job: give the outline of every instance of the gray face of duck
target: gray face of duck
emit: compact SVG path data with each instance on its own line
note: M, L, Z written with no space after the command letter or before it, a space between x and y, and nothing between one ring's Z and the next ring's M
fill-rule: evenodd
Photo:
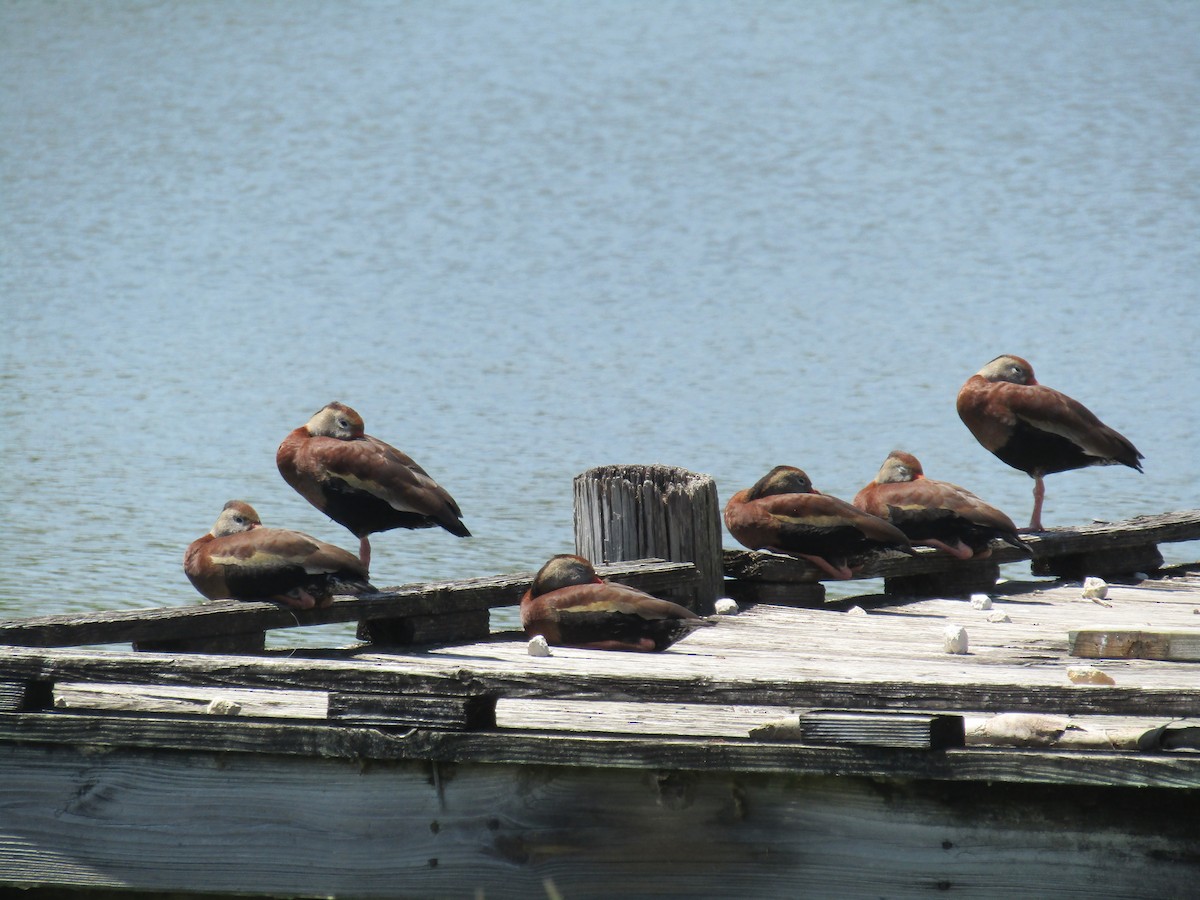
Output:
M887 458L875 478L877 484L910 482L923 475L923 471L920 464L913 455L894 450Z
M227 502L210 532L213 537L220 537L249 531L256 527L260 527L262 523L254 508L244 501L232 500Z
M748 494L748 499L753 500L768 496L801 493L817 493L813 487L812 482L804 471L798 468L791 466L780 465L775 467L752 487Z
M364 422L361 416L349 406L335 401L322 408L304 426L311 436L329 437L341 440L352 440L364 436Z
M1032 367L1027 361L1019 357L1011 355L1002 355L989 362L977 374L990 382L1005 382L1023 385L1033 385L1037 384Z

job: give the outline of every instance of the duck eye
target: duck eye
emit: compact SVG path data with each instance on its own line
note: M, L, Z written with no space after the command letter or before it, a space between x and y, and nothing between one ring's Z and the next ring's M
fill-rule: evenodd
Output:
M349 429L349 421L343 418L338 420L338 426L344 429Z

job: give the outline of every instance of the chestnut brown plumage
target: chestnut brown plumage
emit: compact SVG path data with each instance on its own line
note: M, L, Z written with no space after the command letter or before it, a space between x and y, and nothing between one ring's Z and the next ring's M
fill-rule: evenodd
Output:
M956 406L959 416L981 445L1007 464L1028 474L1034 479L1034 505L1029 530L1042 531L1041 515L1044 497L1044 475L1096 465L1124 465L1142 472L1140 460L1145 458L1128 439L1102 422L1081 403L1036 381L1031 364L1015 355L1003 355L991 361L965 383L958 393Z
M262 600L280 602L292 607L303 609L330 605L335 594L357 594L376 590L367 580L367 568L351 553L296 531L263 527L256 511L246 502L234 500L227 502L210 532L193 542L184 554L184 572L201 595L211 599Z
M863 562L862 557L879 551L892 550L913 553L909 539L895 526L844 501L816 490L805 472L792 466L776 466L753 486L735 493L726 504L723 520L735 539L753 551L762 549L791 554L810 561L833 579L850 579Z
M714 623L679 605L625 585L606 582L599 577L589 560L579 556L563 554L553 557L542 566L520 603L522 624L528 637L540 635L551 645L609 650L662 651L700 626Z
M853 504L863 511L887 520L905 533L912 543L929 546L960 559L985 558L990 555L989 543L997 538L1028 552L1011 518L964 488L947 482L927 478L918 459L910 453L894 450L886 459L875 478L856 495Z
M370 534L397 528L417 529L439 526L453 534L464 538L471 534L462 521L460 508L450 494L408 456L383 441L364 433L364 421L354 409L335 401L320 409L305 425L292 431L278 447L276 461L282 477L314 506L360 538L359 557L365 567L370 566Z

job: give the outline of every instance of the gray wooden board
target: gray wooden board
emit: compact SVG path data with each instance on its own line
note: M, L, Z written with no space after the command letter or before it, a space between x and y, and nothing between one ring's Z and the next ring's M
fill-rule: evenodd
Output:
M1190 662L1200 662L1200 628L1173 630L1142 628L1122 628L1107 627L1070 631L1070 651L1073 656L1084 658L1111 659L1135 658Z
M1196 792L1110 788L1098 799L1092 789L881 782L868 779L597 769L586 766L359 764L352 761L205 753L88 754L61 748L0 746L0 884L119 887L158 893L182 890L307 897L420 898L484 896L492 900L546 896L547 881L566 898L609 897L922 897L943 890L965 897L1027 896L1152 898L1191 895L1200 874L1193 827L1200 809Z
M799 715L799 729L802 741L807 744L858 745L936 750L965 745L965 730L962 716L871 712L816 711Z
M513 650L489 643L490 658L475 650L469 660L462 656L410 655L343 663L290 660L248 660L225 657L170 657L159 654L89 654L68 650L48 652L43 659L18 654L38 651L0 649L0 670L7 679L26 671L63 681L247 687L293 690L333 689L348 692L494 695L504 697L662 701L864 709L1015 711L1125 715L1196 715L1200 703L1192 678L1140 679L1156 686L1083 687L1070 685L1060 672L1032 669L1018 681L1005 669L971 661L929 672L912 667L913 678L877 659L873 668L844 659L807 660L784 671L765 671L744 663L715 671L712 658L679 654L669 664L609 653L603 660L559 654L530 668L527 656L514 666Z
M760 606L701 630L661 654L649 655L555 648L551 658L529 657L524 640L498 640L432 650L359 654L347 659L284 658L57 649L0 648L0 682L45 681L256 689L498 696L508 698L623 700L844 709L889 709L1171 716L1195 716L1200 710L1195 671L1191 664L1142 660L1105 660L1097 666L1117 682L1111 687L1074 685L1066 671L1081 662L1068 656L1068 632L1089 625L1175 628L1194 624L1200 594L1126 588L1112 590L1110 608L1080 600L1077 585L996 598L991 610L977 610L964 600L931 600L876 609L865 614ZM962 625L969 633L970 653L962 657L943 653L942 634L947 625ZM996 612L1009 616L1009 623L987 621Z
M934 751L870 747L815 746L746 739L651 735L611 735L541 731L433 731L421 729L243 720L216 721L213 717L170 718L120 715L0 714L0 747L12 744L131 750L206 750L255 755L277 755L383 761L426 760L453 762L570 765L624 768L835 775L942 781L970 781L1200 789L1200 756L1192 753L1165 754L972 747Z
M458 581L426 583L397 587L378 594L336 598L328 609L295 610L269 603L229 601L202 602L186 607L119 610L62 616L46 616L0 621L0 644L44 647L173 640L250 633L274 629L365 620L457 613L515 605L531 582L531 572ZM667 563L657 560L640 560L596 567L602 576L651 592L694 582L696 567L682 563Z
M1200 509L1191 509L1109 523L1097 523L1081 526L1054 528L1035 534L1022 535L1035 559L1171 542L1200 541ZM805 582L821 578L820 571L807 562L786 555L738 550L725 550L724 569L730 577L782 582L794 581ZM916 557L892 554L868 560L859 577L899 577L944 572L954 568L958 561L928 548L918 548ZM999 563L1012 563L1031 559L1031 555L1000 541L993 541L991 561Z
M799 742L802 738L797 711L782 708L679 703L512 699L498 701L491 724L501 729L621 735L733 738ZM63 683L54 687L54 708L79 713L105 712L156 713L174 716L210 715L257 719L324 720L330 717L331 700L325 693L260 690L242 690ZM968 741L974 746L1051 746L1077 749L1132 750L1149 731L1168 724L1174 729L1199 727L1186 719L1111 717L1066 717L1029 714L981 714L968 718ZM400 726L411 711L401 709L399 716L377 703L375 723ZM396 701L420 699L398 694ZM349 695L370 701L372 695ZM354 719L353 724L367 724L368 720ZM903 716L908 713L884 713L888 716Z
M131 711L174 715L209 714L236 715L259 718L311 719L324 720L328 715L329 700L327 692L157 686L121 684L96 684L63 682L54 686L53 699L55 709L74 711Z

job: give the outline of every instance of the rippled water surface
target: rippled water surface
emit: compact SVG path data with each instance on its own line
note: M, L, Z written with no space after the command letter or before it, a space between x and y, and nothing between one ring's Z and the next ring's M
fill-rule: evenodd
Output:
M963 484L1026 522L1032 482L982 450L955 416L954 395L964 379L1002 351L1030 358L1041 381L1080 398L1146 453L1145 475L1116 467L1052 476L1045 520L1056 525L1200 506L1197 294L1200 272L1200 5L1185 2L473 3L29 3L0 5L0 302L3 312L3 548L0 615L193 603L197 596L180 571L182 552L233 496L251 501L266 520L353 548L355 540L284 485L272 460L281 437L333 398L357 407L371 432L409 452L458 498L474 539L427 531L376 536L373 580L383 584L531 569L571 545L571 477L590 466L617 462L663 462L713 474L723 499L781 462L804 466L819 488L849 499L895 446L917 452L930 475ZM1177 562L1198 557L1193 544L1167 548Z

